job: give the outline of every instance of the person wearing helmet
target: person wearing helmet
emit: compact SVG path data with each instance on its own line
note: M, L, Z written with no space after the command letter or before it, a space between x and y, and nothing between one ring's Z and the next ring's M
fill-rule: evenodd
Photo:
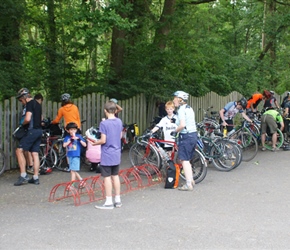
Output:
M255 112L257 111L257 107L262 100L267 100L271 98L271 94L268 90L264 90L263 93L264 94L258 93L256 93L251 96L248 100L247 103L246 111L249 112Z
M189 94L183 91L176 91L173 95L174 97L173 101L174 105L177 109L177 117L176 121L177 127L174 132L171 132L171 135L176 135L176 133L179 133L179 144L178 157L181 161L184 172L186 179L186 184L178 188L179 190L186 191L192 191L195 183L193 178L192 167L190 161L193 158L197 141L197 131L195 119L195 114L192 108L187 103L189 96Z
M81 146L86 147L86 142L84 138L79 134L77 133L78 127L76 123L72 122L71 122L66 125L66 130L68 131L68 135L64 137L63 145L67 150L67 156L69 160L70 165L71 179L72 182L76 180L77 178L80 182L79 187L82 188L86 185L85 184L82 180L82 178L78 172L80 169L80 164Z
M69 123L73 122L73 123L77 124L78 129L76 133L81 134L81 120L78 107L71 101L71 97L69 93L65 93L61 95L61 106L58 111L57 115L53 121L50 123L54 124L58 124L63 117L64 119L64 127L66 127ZM69 162L68 165L63 171L68 172L70 171L69 166ZM66 130L64 136L66 136L69 134Z
M65 93L61 95L61 106L58 111L57 115L53 121L50 123L54 124L58 124L63 117L64 119L64 127L65 127L71 122L73 122L77 124L79 130L78 132L80 133L81 124L81 120L78 107L71 101L71 97L70 94L66 93Z
M28 131L20 140L16 150L16 155L17 159L20 169L20 176L14 184L15 186L19 186L25 183L29 183L39 185L39 169L40 165L39 158L39 153L42 134L41 121L42 112L41 105L37 101L32 98L28 89L26 88L22 88L17 92L16 98L24 105L26 109L24 118L22 122L22 126L26 128ZM25 151L29 151L32 155L33 161L33 171L34 169L33 177L29 180L26 170L26 161L24 153Z
M118 104L118 100L114 98L112 98L108 101L111 101L115 103L116 105L116 110L115 117L118 117L118 113L119 113L123 110L121 106L119 105Z
M242 114L243 118L251 123L252 123L251 119L247 116L245 110L247 105L247 101L244 97L239 100L240 101L235 101L227 103L224 108L223 108L219 111L220 117L220 121L219 121L222 126L227 128L227 132L229 132L234 128L233 119L236 115L238 113Z
M281 104L281 108L285 108L286 103L289 101L288 98L290 96L290 92L287 92L287 94L283 99L282 103Z
M271 108L275 108L275 107L279 109L279 105L275 96L274 95L274 91L268 91L271 93L271 97L270 98L265 100L263 108L266 110L267 109Z

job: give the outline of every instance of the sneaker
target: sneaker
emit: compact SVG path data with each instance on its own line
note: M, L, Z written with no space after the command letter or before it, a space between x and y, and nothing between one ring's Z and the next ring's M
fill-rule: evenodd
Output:
M263 151L266 151L266 148L264 147L263 146L261 150Z
M76 189L75 184L73 183L69 185L68 185L65 190L66 191L71 191Z
M108 205L104 204L100 206L96 205L95 208L100 209L104 209L102 210L108 209L106 210L110 209L114 209L114 205L112 204Z
M70 172L70 171L69 167L66 167L62 170L65 172Z
M81 189L85 188L86 184L85 181L81 181L79 184L79 188Z
M275 148L277 147L273 148L271 148L273 149L270 151L275 152L279 151L279 148Z
M16 180L18 181L14 183L14 186L19 186L28 182L29 180L29 178L27 174L26 177L19 176L18 180Z
M119 208L123 207L122 206L122 203L120 202L115 202L114 205L114 207Z
M32 166L28 166L26 170L27 173L30 174L34 174L34 171Z
M184 185L178 188L178 190L185 191L193 191L193 186L189 186L186 184L184 184Z
M33 177L27 181L29 182L28 183L37 185L41 184L39 182L39 179L34 179Z

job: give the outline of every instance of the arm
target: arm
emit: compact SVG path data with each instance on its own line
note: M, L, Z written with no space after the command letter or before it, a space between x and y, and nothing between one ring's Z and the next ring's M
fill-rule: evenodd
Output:
M100 140L96 141L91 141L90 139L90 141L93 146L97 145L101 145L106 143L106 135L102 133L101 132L101 136Z
M287 106L284 110L283 115L284 119L285 117L286 119L289 111L289 109Z
M62 116L62 111L61 107L58 111L56 118L50 123L54 124L58 124L60 121L63 115Z
M252 123L252 120L247 116L245 112L243 112L241 113L244 119L251 123Z
M119 113L123 110L122 107L117 104L116 105L116 113Z
M220 110L219 113L220 117L222 121L222 125L225 126L229 125L225 122L224 114L226 111L224 108Z
M30 123L32 115L32 113L27 111L25 115L24 121L23 121L22 125L26 125Z
M276 99L275 99L274 103L277 108L279 109L280 108L278 103Z
M185 120L181 119L183 120L179 120L179 124L175 131L177 132L177 133L181 131L186 127Z

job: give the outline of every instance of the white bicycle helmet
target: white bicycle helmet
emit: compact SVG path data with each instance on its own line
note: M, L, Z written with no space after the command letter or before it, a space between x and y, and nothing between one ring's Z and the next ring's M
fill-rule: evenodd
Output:
M177 91L175 92L174 92L173 96L178 97L186 101L187 99L188 101L189 94L183 91Z
M100 133L98 128L92 127L88 129L85 133L86 137L93 140L99 140L101 135L101 133Z
M16 98L17 99L18 99L30 93L28 89L26 88L21 88L18 92Z
M61 95L61 101L66 101L70 100L70 94L66 93L65 93Z
M111 98L110 101L114 102L116 105L118 103L117 99L113 98Z

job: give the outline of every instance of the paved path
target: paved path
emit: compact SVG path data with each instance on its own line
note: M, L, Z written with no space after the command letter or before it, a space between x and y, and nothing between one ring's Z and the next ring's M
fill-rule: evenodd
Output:
M94 208L95 203L74 207L71 199L53 204L47 201L50 190L53 185L62 181L69 181L69 174L56 171L49 175L40 177L40 186L26 185L18 187L12 186L18 175L17 171L9 172L0 177L0 249L141 249L290 249L290 223L289 219L290 203L290 179L289 152L260 152L254 160L248 163L243 163L236 169L230 172L220 172L210 166L205 180L196 186L193 192L183 192L176 190L165 190L162 184L129 193L122 197L123 208L111 210L98 210ZM123 154L122 167L129 167L127 152ZM92 174L84 168L81 173L84 177Z

